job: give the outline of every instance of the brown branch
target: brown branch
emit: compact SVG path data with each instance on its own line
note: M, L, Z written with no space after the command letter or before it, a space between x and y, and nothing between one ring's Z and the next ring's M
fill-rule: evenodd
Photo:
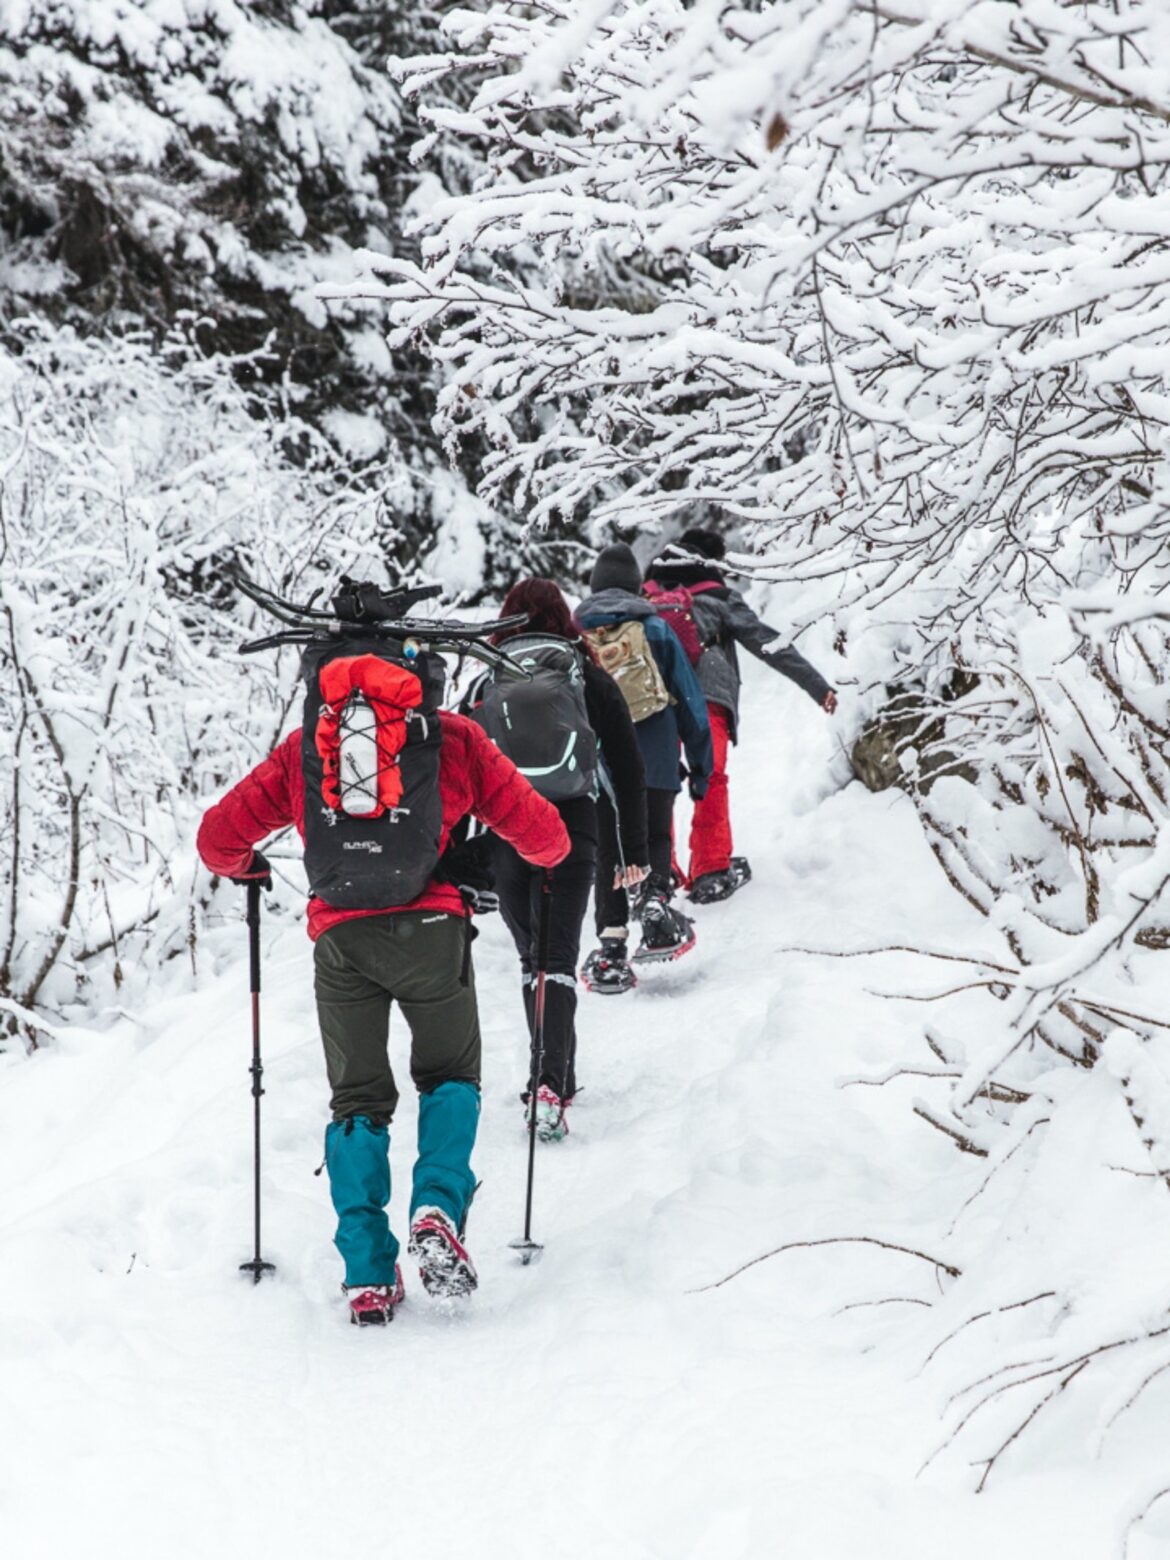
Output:
M862 1086L873 1087L882 1087L903 1077L922 1077L940 1079L959 1079L964 1075L958 1070L903 1067L897 1067L878 1077L860 1077L844 1080L842 1087ZM1029 1093L992 1080L979 1091L976 1097L990 1100L996 1103L1025 1103L1032 1097Z
M969 1317L941 1339L926 1356L923 1362L923 1368L931 1362L938 1352L968 1327L987 1318L1030 1306L1043 1300L1057 1297L1055 1291L1046 1291L1024 1300L989 1309Z
M1111 94L1041 69L1032 61L1020 59L959 39L955 46L975 58L1029 78L1082 101L1106 108L1139 110L1165 122L1170 122L1170 108L1142 95L1118 88ZM881 19L895 25L920 27L930 20L929 16L912 16L901 14L887 5L877 4L873 7ZM1090 68L1080 61L1082 68Z
M986 1462L983 1473L976 1487L976 1493L982 1493L997 1462L1010 1445L1020 1438L1028 1427L1038 1416L1047 1404L1066 1389L1077 1376L1089 1366L1089 1358L1082 1360L1036 1404L1022 1422L1015 1427Z
M1170 1484L1154 1492L1140 1512L1135 1515L1126 1526L1122 1542L1122 1560L1126 1560L1129 1553L1129 1542L1134 1529L1142 1523L1156 1504L1161 1500L1170 1495Z
M984 1158L988 1157L989 1151L975 1143L972 1139L961 1132L957 1126L953 1127L935 1116L920 1102L915 1102L912 1108L913 1113L944 1134L950 1137L962 1151Z
M818 957L848 959L874 956L879 954L903 952L925 957L974 965L1017 977L1021 971L986 958L964 955L917 947L912 945L882 945L873 948L853 950L818 949L799 946L785 946L775 950L782 954L794 953Z
M917 1297L894 1296L877 1299L853 1302L839 1308L832 1314L836 1317L857 1309L879 1307L891 1304L908 1304L933 1308L933 1302Z
M1102 1436L1107 1435L1117 1421L1130 1409L1134 1406L1144 1391L1157 1377L1170 1370L1170 1360L1167 1360L1147 1374L1128 1398L1114 1413L1107 1422L1102 1432Z
M745 1263L718 1281L685 1292L689 1294L701 1293L721 1287L749 1269L777 1255L788 1251L836 1244L851 1243L869 1244L917 1257L955 1278L959 1277L961 1270L941 1260L930 1256L918 1250L869 1236L848 1236L844 1237L832 1237L786 1243Z

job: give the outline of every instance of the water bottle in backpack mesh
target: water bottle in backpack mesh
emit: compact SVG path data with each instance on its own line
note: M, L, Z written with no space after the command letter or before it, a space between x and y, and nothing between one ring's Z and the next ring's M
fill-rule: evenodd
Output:
M343 909L389 909L409 903L424 891L437 865L442 827L442 808L439 781L441 731L438 711L446 682L442 658L396 639L356 634L309 645L301 664L306 687L302 737L302 766L305 784L305 863L312 895Z

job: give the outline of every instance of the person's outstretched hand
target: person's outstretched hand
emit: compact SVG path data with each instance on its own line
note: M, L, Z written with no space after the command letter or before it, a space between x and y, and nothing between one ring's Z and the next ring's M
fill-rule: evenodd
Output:
M821 702L821 707L827 714L831 715L836 712L838 705L838 697L835 690L830 689L826 694Z
M624 889L631 890L643 881L649 874L649 866L630 865L623 868L619 868L615 871L614 880L614 889Z

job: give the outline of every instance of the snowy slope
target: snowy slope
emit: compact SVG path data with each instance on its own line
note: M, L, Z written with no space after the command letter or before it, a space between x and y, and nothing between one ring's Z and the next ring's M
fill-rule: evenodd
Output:
M231 917L203 948L200 981L174 966L168 991L101 1028L74 1027L29 1061L0 1060L0 1523L6 1555L236 1560L262 1551L293 1560L331 1554L640 1560L934 1560L935 1556L1107 1560L1129 1483L1122 1463L1105 1460L1087 1477L1084 1438L1051 1439L975 1497L967 1468L941 1464L915 1475L941 1437L939 1385L920 1374L941 1286L931 1263L871 1245L833 1245L778 1254L720 1287L693 1293L784 1242L863 1234L935 1252L973 1168L911 1114L906 1090L840 1088L840 1080L920 1057L921 1009L868 995L866 986L922 983L911 962L826 961L782 950L917 939L962 947L975 918L941 880L903 797L833 789L833 728L796 690L750 667L748 728L732 768L738 846L752 856L756 880L730 904L700 909L699 949L673 970L650 972L630 998L581 1001L581 1095L567 1142L539 1153L535 1235L547 1243L543 1262L523 1270L506 1249L522 1222L525 1143L517 1094L525 1065L514 955L497 918L475 947L487 1045L479 1198L469 1232L482 1287L467 1310L449 1313L410 1288L408 1305L385 1334L346 1326L321 1157L325 1094L304 928L290 915L268 917L265 934L265 1251L280 1273L255 1290L236 1275L250 1248L250 1113L244 925ZM414 1126L405 1103L391 1141L400 1187L412 1161ZM1152 1537L1134 1541L1133 1560L1161 1553ZM401 1024L393 1055L406 1072Z

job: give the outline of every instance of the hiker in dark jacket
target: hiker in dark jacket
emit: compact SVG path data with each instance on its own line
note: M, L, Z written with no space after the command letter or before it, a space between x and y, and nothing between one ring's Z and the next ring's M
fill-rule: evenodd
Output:
M744 857L733 857L727 769L728 746L737 741L740 689L737 649L738 644L795 683L831 715L837 708L837 694L819 672L791 645L781 646L778 633L763 622L739 593L727 585L721 564L726 549L722 538L713 531L697 528L685 531L671 551L701 556L703 563L662 556L647 569L647 581L669 591L681 587L691 594L691 608L702 651L697 673L708 707L713 742L714 768L705 796L695 804L690 838L689 893L693 901L703 903L726 899L751 876Z
M496 645L530 644L534 636L575 647L583 676L585 711L600 753L608 793L615 797L623 865L607 867L610 889L624 891L638 886L649 872L644 768L633 721L617 684L595 662L579 633L564 595L552 580L530 577L512 586L503 605L503 615L527 614L527 624L495 636ZM568 1131L565 1113L577 1090L576 1051L577 968L582 927L596 873L599 842L598 799L585 793L555 802L571 841L570 853L549 873L549 929L542 1062L537 1088L537 1135L544 1141L559 1141ZM520 955L525 1002L530 1039L534 1023L540 904L546 876L503 839L495 839L494 864L501 911ZM607 819L614 818L609 800L605 800Z
M639 709L633 709L637 737L645 767L650 873L639 900L643 941L634 959L641 962L676 958L694 946L693 922L672 907L672 827L674 802L681 787L680 742L685 752L690 793L697 800L704 794L712 767L711 731L702 689L675 635L640 593L643 576L630 546L616 543L600 552L591 576L591 594L579 605L576 616L603 665L612 672L630 701L632 683L656 680L662 696L649 702L654 711L639 718ZM617 830L603 800L595 909L600 946L589 956L581 975L589 989L610 994L628 990L636 982L627 957L629 901L624 888L613 887L617 865ZM639 634L653 659L645 677L639 678L637 659ZM631 635L622 627L628 624L636 631Z

